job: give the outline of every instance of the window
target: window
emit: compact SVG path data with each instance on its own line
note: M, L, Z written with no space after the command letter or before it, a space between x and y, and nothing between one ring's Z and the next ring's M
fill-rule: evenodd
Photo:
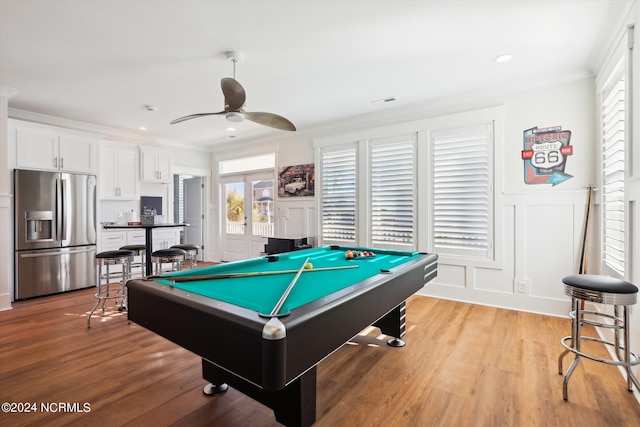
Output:
M371 245L375 247L401 247L411 249L415 246L414 228L415 208L415 134L404 137L372 141L370 151L370 171L371 175L370 184L370 235Z
M356 149L353 147L345 150L323 150L321 159L322 199L321 205L322 213L322 238L323 244L333 243L346 244L357 244L356 235Z
M268 153L262 155L224 160L219 162L219 173L222 175L226 174L239 173L258 170L266 170L275 168L275 153Z
M371 140L362 140L348 149L340 148L324 148L321 153L322 199L321 203L322 233L322 244L355 244L383 248L410 250L415 248L415 205L416 195L415 176L416 140L415 133L405 136ZM358 151L363 153L362 157L357 156Z
M431 140L433 149L432 190L433 236L435 251L440 254L478 258L492 257L492 208L493 204L490 147L492 143L492 124L474 126L451 130L431 132Z
M504 107L494 107L335 135L314 140L321 196L318 201L319 244L350 244L391 249L435 252L446 257L446 263L500 268L504 259L501 246L493 242L502 242L502 230L493 225L502 221L502 211L493 207L502 203L500 183L494 183L494 175L502 172L500 162L495 170L494 154L502 151L504 136Z
M601 151L602 161L602 174L601 178L602 192L601 210L602 214L602 259L606 273L624 277L625 267L625 201L624 197L625 175L625 82L623 69L620 65L612 76L611 82L607 86L603 92L601 105L602 147Z
M189 175L173 175L173 189L174 211L174 220L179 223L184 223L184 179L193 177Z

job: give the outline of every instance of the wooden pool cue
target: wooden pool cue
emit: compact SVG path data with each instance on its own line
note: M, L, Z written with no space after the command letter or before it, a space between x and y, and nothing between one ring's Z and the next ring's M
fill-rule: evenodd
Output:
M279 311L286 300L289 294L297 282L310 258L308 256L295 276L272 310L269 316L276 316Z
M586 274L587 271L588 259L589 239L588 238L590 229L590 225L591 207L594 187L589 185L588 189L587 204L586 208L585 221L583 231L580 263L579 270L579 274Z
M579 270L579 274L587 274L588 259L589 239L591 208L594 187L589 185L588 189L587 202L585 217L585 221L583 231L580 263ZM581 310L585 310L585 302L584 299L581 303Z
M154 276L148 276L143 280L172 280L176 282L183 282L234 278L275 275L296 273L300 270L278 270L274 271L255 272L237 273L228 273L208 275L192 276L162 276L158 275ZM350 265L348 266L325 267L303 270L304 273L309 273L314 272L347 269L358 268L360 265Z

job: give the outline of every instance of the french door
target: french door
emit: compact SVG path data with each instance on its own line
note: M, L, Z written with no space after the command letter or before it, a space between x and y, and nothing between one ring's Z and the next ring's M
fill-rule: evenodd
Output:
M223 222L222 232L223 240L222 261L235 261L260 256L266 243L266 237L274 235L274 179L273 172L267 171L223 176L221 180L221 195L223 199L220 205L222 210L221 215Z

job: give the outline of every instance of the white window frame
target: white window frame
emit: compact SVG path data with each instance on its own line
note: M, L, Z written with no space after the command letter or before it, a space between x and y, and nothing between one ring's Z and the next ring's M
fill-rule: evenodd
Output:
M360 180L358 174L358 148L356 143L350 143L350 144L331 147L325 147L318 151L318 158L316 162L316 181L320 184L315 187L321 190L316 193L318 201L318 240L320 245L359 245L359 225L358 204L359 184ZM324 239L324 218L323 207L325 198L324 195L325 188L324 179L324 153L331 153L344 152L347 151L354 151L355 185L354 216L354 237L353 241L340 239L336 240L328 239Z
M638 141L637 130L633 127L638 125L637 112L634 112L634 105L638 105L634 97L639 91L633 87L639 83L634 71L634 57L637 65L637 53L633 52L636 35L634 25L629 25L618 33L614 42L596 76L596 101L597 145L598 161L596 166L598 183L597 199L599 216L597 239L598 247L599 273L610 276L630 280L637 271L632 271L636 266L632 260L633 256L632 249L633 238L632 233L633 226L632 222L633 204L639 200L640 188L636 170L634 173L634 157L639 158L640 151L634 145L634 136ZM606 264L603 254L604 250L603 207L603 172L602 167L603 163L602 112L601 107L608 90L621 73L624 73L625 87L625 128L624 145L625 155L624 178L624 253L623 272Z
M495 225L503 223L503 213L504 187L502 181L495 178L504 174L503 160L504 146L504 127L505 107L498 106L454 114L366 129L314 139L316 166L321 164L321 152L328 147L346 146L350 144L358 144L358 157L367 156L367 141L385 138L390 138L413 133L417 134L416 165L416 197L415 250L426 252L435 252L432 236L433 222L430 206L432 180L429 173L432 156L429 144L431 131L478 125L493 124L493 143L491 150L492 167L490 173L493 193L491 227L492 254L484 258L470 258L461 256L439 255L442 264L501 269L504 261L503 253L504 229ZM359 180L357 209L358 219L363 219L361 214L369 208L367 192L360 187L367 181L367 177L361 169L358 173ZM357 244L362 246L369 241L369 233L368 224L359 221L357 235ZM321 241L322 203L319 197L318 204L319 244L329 244ZM317 173L318 185L322 186L321 173Z
M379 248L402 250L415 250L417 246L418 227L417 204L417 189L418 185L417 178L417 135L414 131L413 133L391 137L379 138L367 140L365 143L367 154L367 163L361 165L367 175L365 183L366 188L367 206L367 241L366 245ZM412 187L404 193L411 192L411 234L409 242L403 243L392 239L385 243L381 242L374 243L374 227L370 213L374 211L373 188L372 182L373 166L373 150L375 146L388 147L399 144L410 145L411 154L411 174L410 178Z
M601 93L600 112L600 121L602 129L600 133L599 151L601 160L600 186L601 238L601 246L602 271L607 275L620 278L624 278L626 262L625 258L627 238L625 236L628 226L628 217L625 203L624 190L626 178L625 173L626 168L623 163L621 170L619 161L613 164L617 167L608 168L607 165L611 163L611 158L614 153L604 154L616 147L622 147L623 155L627 151L625 146L628 132L625 128L627 120L624 116L621 128L623 141L617 140L619 144L612 140L605 141L605 134L610 133L610 129L605 129L603 125L605 104L614 92L620 92L620 80L625 78L623 59L614 70L608 82ZM605 175L610 177L615 173L618 177L615 183L622 179L621 188L613 182L605 183ZM617 231L613 230L617 226L616 220L611 217L615 216L621 220L621 229ZM618 202L611 200L613 193L617 193L619 198ZM626 89L623 88L623 97L622 101L626 103ZM625 105L623 106L622 116L626 111ZM609 111L606 116L611 116Z
M430 164L432 184L430 202L431 206L432 232L432 243L435 253L467 259L477 259L482 260L493 259L494 241L493 243L494 225L492 219L494 215L493 190L494 186L493 173L493 122L480 125L462 126L450 129L431 131L430 146L432 150L432 160ZM436 178L436 171L446 167L447 160L443 159L441 164L437 163L435 147L437 142L442 140L459 141L475 141L477 150L477 141L486 141L486 151L479 154L487 157L485 165L486 171L486 187L483 191L465 192L462 188L458 188L446 191L447 196L453 196L456 192L462 196L457 200L453 199L451 203L437 202L440 195L445 193L444 185L438 185L436 181L445 179L446 172L441 172L440 177ZM477 232L483 233L484 239L483 246L477 246L478 241L471 236L466 243L460 235L456 236L448 232L450 237L438 239L438 235L444 231L444 226L441 222L458 223L459 227L448 227L452 230L459 228L470 229L472 213L465 218L449 219L449 215L458 215L458 211L464 213L463 209L456 210L455 214L452 209L443 207L448 204L469 205L464 202L467 197L480 194L486 196L486 212L475 217L482 222L482 216L486 215L486 222L485 227L476 228ZM458 168L452 170L456 177L462 179L460 174L466 172ZM448 212L440 216L435 211L444 208ZM465 153L465 164L470 164L471 158L467 158L469 153ZM441 232L436 231L440 226ZM439 219L441 225L436 224ZM477 201L472 204L478 205Z

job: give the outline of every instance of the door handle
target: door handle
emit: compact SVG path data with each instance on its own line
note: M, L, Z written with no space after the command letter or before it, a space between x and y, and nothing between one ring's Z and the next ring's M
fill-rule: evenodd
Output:
M62 226L60 232L60 236L59 240L67 240L67 214L66 210L67 206L66 205L67 201L68 189L68 181L65 179L60 179L60 185L61 193L60 191L61 200L60 198L62 209L61 207L60 213L62 220L61 222Z

